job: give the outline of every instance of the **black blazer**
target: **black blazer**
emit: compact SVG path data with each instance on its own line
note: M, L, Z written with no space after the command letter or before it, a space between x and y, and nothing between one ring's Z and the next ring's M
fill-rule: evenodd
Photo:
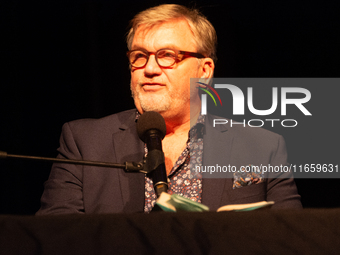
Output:
M104 213L143 212L144 204L144 173L125 173L122 169L117 169L75 165L60 163L54 163L49 178L45 183L45 188L41 200L41 207L37 214L78 213ZM143 142L137 137L135 119L135 110L130 110L98 119L85 119L74 121L64 124L60 140L59 157L67 158L122 163L126 161L140 162L143 157L144 147ZM287 164L287 155L283 138L275 133L259 128L244 127L240 125L231 127L227 124L213 127L212 122L213 116L207 116L205 127L203 165L210 166L226 166L230 165L237 167L249 165L283 165ZM257 202L262 200L275 201L273 208L301 208L300 197L290 173L279 173L274 176L280 178L266 178L264 182L240 188L234 189L232 175L223 175L223 179L213 174L208 174L208 178L204 176L202 184L202 203L208 206L211 210L215 210L219 207L228 204Z

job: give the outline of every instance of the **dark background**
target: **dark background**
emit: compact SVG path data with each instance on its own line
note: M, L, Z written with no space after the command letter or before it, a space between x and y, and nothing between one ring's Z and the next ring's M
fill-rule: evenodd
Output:
M68 121L81 118L98 118L134 107L129 88L129 72L126 54L125 36L129 20L138 12L165 1L79 1L75 0L63 1L54 1L50 0L38 1L13 0L0 2L1 32L0 49L1 53L0 106L0 150L13 154L38 155L55 158L62 124ZM330 1L248 1L231 0L218 1L179 2L200 8L216 28L218 37L217 62L215 77L339 77L339 8ZM34 214L39 207L39 200L43 190L43 182L48 178L50 163L33 162L9 159L0 161L0 214ZM313 126L295 131L282 131L287 143L289 155L293 151L292 159L298 159L293 149L300 144L299 138L307 133L308 137L303 142L304 148L311 150L316 146L314 141L325 136L322 150L324 162L315 162L314 158L302 163L338 163L339 153L338 143L339 137L335 131L338 124L331 119L318 119L314 121L323 121L332 127L331 132L326 128L316 130ZM339 207L339 179L296 179L304 207ZM339 90L336 86L332 92L331 110L334 120L338 115L339 104L336 95ZM322 107L323 103L314 101L314 108ZM330 103L330 99L326 96L323 101Z

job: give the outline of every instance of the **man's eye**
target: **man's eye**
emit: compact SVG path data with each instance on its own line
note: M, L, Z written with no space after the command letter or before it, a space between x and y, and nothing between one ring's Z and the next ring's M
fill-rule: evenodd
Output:
M162 51L158 53L158 57L161 58L175 58L176 56L174 52L168 51Z
M146 58L146 55L143 53L136 53L135 55L135 59L144 58Z

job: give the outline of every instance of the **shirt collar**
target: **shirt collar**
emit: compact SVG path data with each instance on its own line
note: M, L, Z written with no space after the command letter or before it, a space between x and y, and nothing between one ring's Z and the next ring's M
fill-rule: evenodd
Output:
M197 119L196 124L192 127L191 128L189 132L189 137L194 137L197 133L198 137L203 137L204 132L205 116L206 115L199 115ZM137 109L136 112L135 122L137 122L137 121L141 115Z

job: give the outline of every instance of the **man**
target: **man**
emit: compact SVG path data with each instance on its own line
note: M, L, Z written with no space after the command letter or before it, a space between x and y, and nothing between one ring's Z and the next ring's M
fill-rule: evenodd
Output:
M257 202L264 200L274 200L276 208L301 208L300 197L297 192L294 182L289 173L276 179L262 179L257 183L247 187L235 188L235 182L229 178L206 179L192 173L190 169L190 158L201 164L239 165L251 162L277 165L286 164L286 153L282 137L261 129L245 129L224 127L217 129L212 128L209 117L200 116L200 98L196 87L190 88L190 78L198 78L207 79L213 77L216 39L215 31L209 21L196 10L190 10L180 5L161 5L142 12L135 16L127 38L131 73L131 89L137 111L131 110L112 115L98 120L80 120L64 124L60 141L59 156L65 158L112 162L140 161L147 152L146 146L136 135L136 120L147 111L158 111L165 120L167 131L162 143L165 159L166 170L170 183L168 192L180 194L193 200L208 205L212 211L225 204ZM126 173L122 170L57 163L53 165L49 179L45 184L45 190L41 200L42 204L37 214L71 213L150 212L156 200L152 182L148 177L140 173Z

